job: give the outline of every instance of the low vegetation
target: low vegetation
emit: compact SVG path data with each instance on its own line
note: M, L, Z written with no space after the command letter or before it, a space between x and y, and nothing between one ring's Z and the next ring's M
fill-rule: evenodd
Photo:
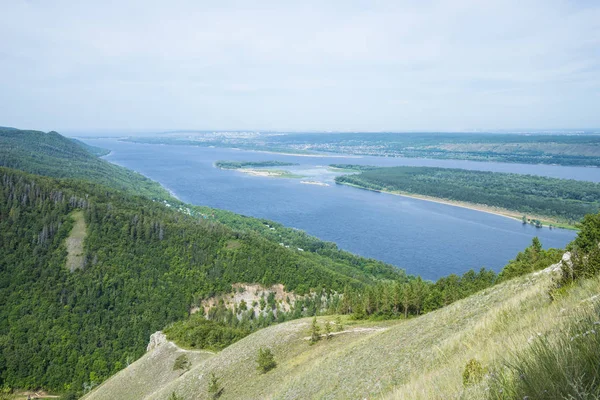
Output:
M220 397L223 392L224 388L223 389L220 385L219 379L213 371L212 373L211 371L209 384L207 389L210 396L214 399L216 399Z
M241 339L249 334L251 330L233 327L221 322L206 319L203 315L197 314L186 320L178 322L165 329L165 333L169 339L174 341L179 345L185 348L192 349L205 349L218 351Z
M297 163L293 163L277 161L261 161L257 162L253 161L241 161L243 162L235 161L217 161L215 164L216 168L227 169L257 168L273 167L284 166L289 166L298 165Z
M86 227L84 213L80 210L72 213L71 216L74 221L73 227L66 240L67 256L66 267L72 272L76 269L82 269L85 261L84 256L84 252L83 243L86 236Z
M573 323L558 328L555 332L535 337L528 349L519 353L511 352L510 361L502 363L490 378L490 398L501 400L530 398L535 399L595 399L600 398L600 325L600 305L597 301L590 312L577 312L571 319Z
M342 316L344 331L330 340L322 340L312 347L307 344L313 318L294 320L259 330L193 366L189 372L165 385L157 392L143 392L148 399L163 399L174 391L184 399L211 398L206 391L210 381L209 371L215 371L226 398L314 398L325 397L346 398L421 399L446 398L486 399L508 390L508 386L496 386L494 380L509 366L519 366L518 354L525 354L538 338L551 337L569 327L584 315L592 316L593 305L598 303L597 293L600 281L597 277L581 281L562 296L553 300L547 293L552 287L552 273L546 272L517 277L474 294L443 308L416 318L387 321L357 320ZM119 387L126 388L133 376L124 371L89 395L86 400L105 399ZM257 354L262 347L271 349L278 366L264 375L256 369ZM339 316L317 316L318 326L322 329L327 321L334 322ZM524 396L503 398L552 398L522 392ZM137 368L140 373L135 379L152 379L152 375ZM139 361L146 364L154 356L151 351ZM466 386L465 371L471 360L477 360L470 366Z
M355 171L359 172L372 170L380 168L381 167L372 166L368 165L348 164L330 164L329 166L335 169L349 171Z

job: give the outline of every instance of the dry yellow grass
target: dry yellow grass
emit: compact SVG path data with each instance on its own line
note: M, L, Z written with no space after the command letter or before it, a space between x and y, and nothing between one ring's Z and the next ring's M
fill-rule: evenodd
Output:
M552 302L548 294L551 278L550 273L537 273L506 282L421 317L407 320L376 322L360 322L344 320L345 329L353 331L309 346L306 340L311 319L297 320L260 330L214 355L197 362L188 373L170 380L158 390L128 397L132 399L167 399L173 392L185 399L199 399L210 398L207 390L210 373L214 372L219 378L223 388L222 399L358 399L371 398L418 399L485 398L486 383L465 389L462 382L462 372L469 359L475 358L488 368L526 347L534 336L547 334L569 322L574 310L586 307L586 300L599 292L600 281L596 279L572 289L568 295ZM133 376L140 382L153 380L157 370L156 365L138 368L134 365L112 378L112 386L105 384L96 391L105 397L90 396L89 399L111 398L117 388L128 385ZM272 348L278 367L262 376L256 369L255 357L260 347ZM321 325L327 319L334 320L334 316L318 318ZM164 362L162 368L167 370L172 367ZM141 361L148 363L148 354ZM381 329L359 329L355 328L385 328Z

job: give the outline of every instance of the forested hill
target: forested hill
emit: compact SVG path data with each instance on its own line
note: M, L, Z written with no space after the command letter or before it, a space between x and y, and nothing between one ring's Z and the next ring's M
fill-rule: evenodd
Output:
M309 288L343 289L347 285L358 287L375 281L377 277L355 265L315 254L284 247L253 232L240 233L217 222L196 217L152 200L79 180L58 180L0 167L0 344L0 383L15 387L41 387L62 390L67 383L78 389L86 382L103 380L142 354L150 334L172 322L187 316L191 307L201 299L218 292L229 291L234 282L283 283L288 290L305 291ZM78 209L84 218L84 232L82 268L70 273L66 266L66 240L72 230L74 214ZM378 277L403 278L404 274L389 265Z
M227 211L198 206L185 205L172 197L160 184L128 169L110 163L95 156L107 153L101 149L73 139L68 139L55 132L46 133L34 131L0 127L0 166L7 166L40 175L63 178L77 178L152 199L160 199L168 202L170 206L190 209L195 214L207 219L220 222L240 232L257 233L275 243L316 253L326 257L322 262L326 264L335 259L338 267L352 270L356 269L366 271L373 275L389 277L396 274L397 270L390 265L373 259L366 259L338 249L335 243L325 242L296 229L288 228L272 221L247 217Z
M166 199L170 197L169 193L157 183L140 174L98 158L97 155L106 154L102 150L64 137L56 132L45 133L40 131L22 130L11 128L0 128L0 166L13 168L36 174L60 178L77 178L84 179L122 190L129 190L146 197Z

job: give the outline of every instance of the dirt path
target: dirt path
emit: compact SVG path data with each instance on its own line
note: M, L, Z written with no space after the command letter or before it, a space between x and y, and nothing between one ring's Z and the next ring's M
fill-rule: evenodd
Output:
M29 398L34 399L49 399L60 398L60 396L56 395L50 395L43 391L39 391L35 392L31 391L23 391L25 392L21 392L15 393L15 400L27 400L29 395Z
M390 328L380 328L376 327L372 328L363 328L359 327L359 328L350 329L336 332L331 332L330 335L333 336L344 334L353 333L360 333L377 332L381 332L386 331ZM312 338L309 336L301 339L305 340L309 340ZM321 334L320 337L322 338L326 338L327 334Z

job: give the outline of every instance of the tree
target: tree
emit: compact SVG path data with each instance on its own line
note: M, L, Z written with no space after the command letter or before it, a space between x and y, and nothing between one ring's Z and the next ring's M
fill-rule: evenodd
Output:
M258 352L257 361L256 359L258 365L257 369L260 373L264 374L273 369L277 366L277 364L274 359L274 355L268 347L264 349L261 347Z
M210 378L208 387L208 391L209 395L211 395L213 399L216 399L221 396L222 392L223 392L223 388L221 388L219 383L219 379L214 372L210 372Z
M600 213L595 214L589 214L584 217L582 222L579 225L580 230L577 237L570 246L574 245L577 248L586 252L591 252L591 250L598 247L600 240Z
M538 237L537 236L533 238L532 241L531 247L533 251L534 251L538 254L540 253L542 249L542 245Z
M412 289L410 284L407 283L400 286L401 290L401 294L400 296L402 305L404 310L404 314L405 318L408 318L408 311L410 306L412 302L413 295L412 294Z
M336 324L336 330L339 332L343 331L344 328L342 322L341 317L338 315L336 318L335 322Z
M417 315L420 315L422 306L426 295L427 286L420 276L417 279L411 282L413 297L413 305L415 306Z
M331 329L331 325L329 321L326 321L325 325L325 329L326 339L328 339L328 340L332 338Z
M321 336L320 335L320 328L317 323L317 320L316 315L313 319L311 327L311 331L310 342L311 345L316 343L316 342L320 340Z

